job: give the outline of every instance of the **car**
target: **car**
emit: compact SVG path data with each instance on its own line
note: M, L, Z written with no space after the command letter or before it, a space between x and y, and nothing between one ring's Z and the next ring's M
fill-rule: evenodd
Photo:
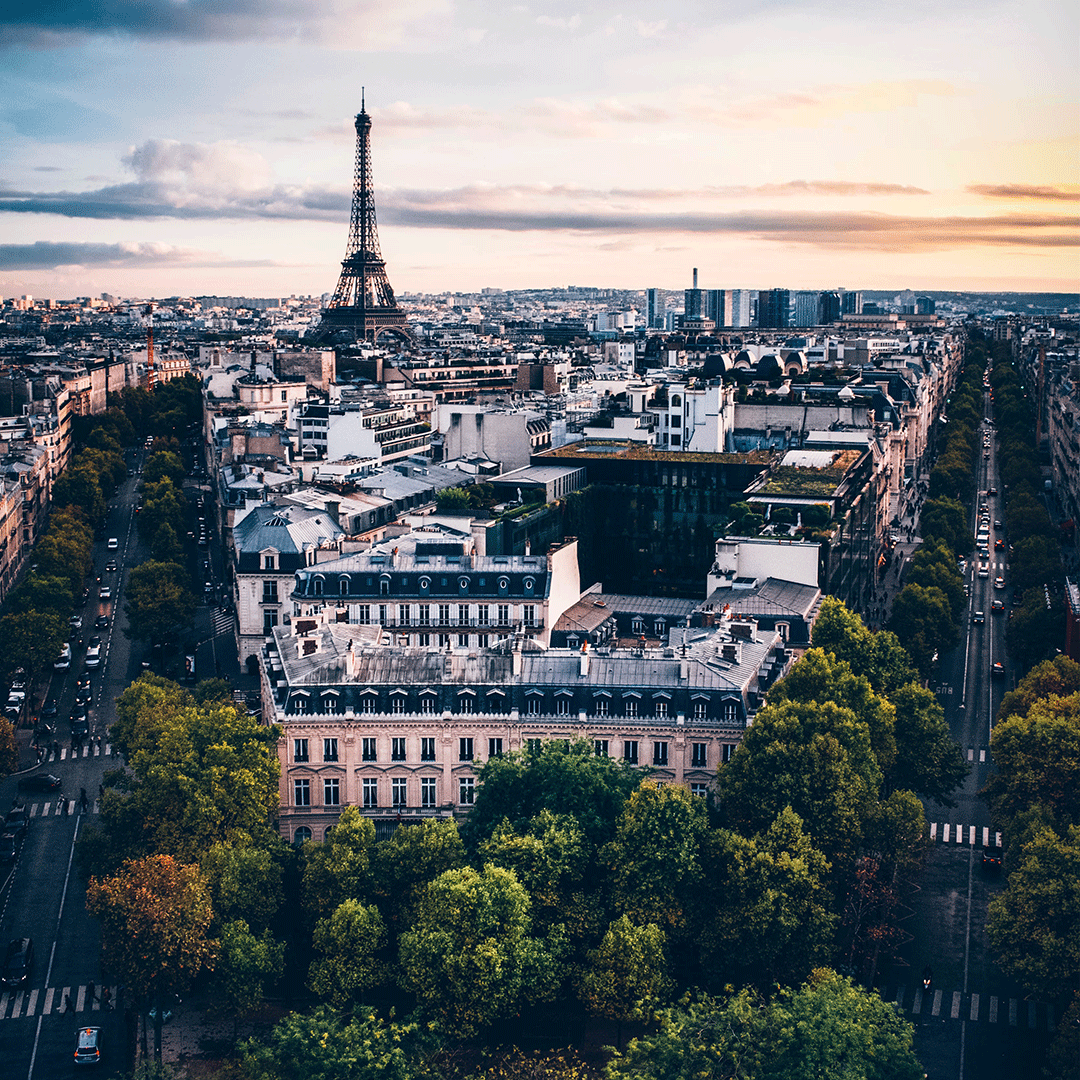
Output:
M962 574L966 573L967 563L965 559L961 558L958 561L958 568L960 573Z
M24 937L11 940L5 952L2 970L0 974L0 985L9 990L18 990L27 984L34 960L34 947L32 938Z
M142 512L143 507L142 501L140 501L136 504L135 511L137 514Z
M116 560L112 559L106 563L105 568L105 572L116 572L118 569L118 565Z
M980 565L978 572L978 578L989 578L989 568L985 565Z
M118 550L119 544L118 538L114 537L110 537L107 542L107 550Z
M1005 549L1005 543L1003 539L999 538L995 541L995 550L1000 551Z
M989 491L989 495L993 496L997 496L998 490L996 487L992 487L988 489Z
M1004 677L1005 671L1003 664L1000 662L993 662L991 669L991 674L993 677L1000 678Z
M101 662L101 645L100 638L93 638L88 646L86 655L85 664L88 669L94 669L100 666Z
M3 825L3 831L14 833L19 839L27 833L30 819L29 812L24 806L16 806L7 813Z
M85 715L80 717L73 714L71 721L71 733L73 738L81 740L89 735L89 722Z
M100 614L95 620L95 628L100 629L108 628L110 621L109 616L105 614Z
M982 866L989 871L999 871L1003 863L1004 848L999 833L990 838L990 842L984 845L982 851Z
M198 545L201 547L207 547L209 542L207 537L201 534L198 540Z
M75 700L76 706L82 705L83 706L89 705L92 699L92 689L88 681L86 686L77 687L76 691Z
M1005 580L1002 575L998 575L994 581L994 589L1001 590L1005 588Z
M76 1046L74 1053L74 1064L79 1065L98 1065L101 1060L101 1027L80 1027L77 1033Z
M985 624L985 615L983 611L974 611L972 619L974 625Z
M18 837L12 831L6 831L0 834L0 865L4 865L12 863L16 860L18 852Z
M25 699L25 695L13 693L9 695L4 707L4 715L14 723L21 715Z
M18 779L18 791L49 793L59 789L62 782L60 778L46 773L37 773L23 776Z
M38 717L43 720L55 720L58 715L58 704L55 698L49 698L43 704Z
M76 630L82 629L83 623L82 616L75 614L69 620L69 625L71 629Z
M998 519L995 519L994 524L994 528L997 530L1001 530L1003 527L1002 521Z
M1004 603L999 599L995 599L991 605L991 609L992 613L997 614L1004 612Z
M62 646L60 654L54 662L53 666L55 670L64 670L70 667L72 655L70 643L65 642Z
M106 600L111 600L111 588L108 586L101 586L98 593L99 599Z

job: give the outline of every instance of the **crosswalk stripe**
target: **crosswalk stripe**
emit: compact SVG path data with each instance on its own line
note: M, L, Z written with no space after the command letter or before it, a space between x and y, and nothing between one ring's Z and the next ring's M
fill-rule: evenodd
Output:
M20 992L15 995L14 1003L14 1007L12 1011L12 1018L17 1019L21 1016L25 995L24 993Z
M1009 1005L1009 1025L1014 1027L1017 1026L1017 1002L1015 998L1010 998Z
M970 762L974 760L974 748L970 747L969 746L967 754L967 760Z
M986 749L980 749L979 760L981 764L986 762Z
M0 997L0 1016L6 1015L6 1011L9 1000L9 994L5 993Z
M84 1004L86 995L86 986L80 986L78 991L75 1009L76 1012L82 1012L84 1008Z
M950 833L951 827L950 823L943 823L943 842L948 845L950 838Z
M931 1015L935 1017L939 1016L941 1007L942 997L942 990L936 989L934 993Z
M88 983L75 988L69 987L59 988L53 987L4 993L0 998L0 1020L35 1016L41 1003L40 1015L44 1017L53 1013L53 1005L57 1005L56 1012L61 1015L72 1012L106 1011L103 997L106 987L94 986L93 997ZM111 1009L119 988L112 985L109 989ZM71 1002L66 1010L64 1004L65 998ZM72 1001L71 996L73 990L77 991Z
M930 825L930 839L935 842L937 838L938 823L933 821Z
M27 1017L35 1015L39 993L39 989L33 989L30 994L26 1011Z
M979 1017L980 993L973 993L971 999L969 1020L973 1021L977 1021Z
M42 1011L43 1016L51 1014L55 990L55 989L51 987L46 989L44 1005Z
M897 990L896 1000L895 998L896 1005L902 1009L903 1005L903 1000L906 988L904 986L900 986Z
M961 993L958 991L953 991L952 1002L950 1014L951 1019L957 1019L959 1015L961 1003Z
M999 1004L997 996L990 996L989 1021L990 1023L995 1024L998 1022L998 1006Z

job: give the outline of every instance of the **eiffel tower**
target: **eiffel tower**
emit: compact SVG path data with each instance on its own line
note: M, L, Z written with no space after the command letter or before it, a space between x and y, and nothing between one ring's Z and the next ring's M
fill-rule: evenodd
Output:
M355 338L375 341L382 332L390 329L408 337L409 333L405 314L398 305L388 279L378 239L370 153L371 118L366 112L362 91L362 109L354 118L357 138L352 206L347 249L338 283L332 299L322 314L320 337L342 330L350 330Z

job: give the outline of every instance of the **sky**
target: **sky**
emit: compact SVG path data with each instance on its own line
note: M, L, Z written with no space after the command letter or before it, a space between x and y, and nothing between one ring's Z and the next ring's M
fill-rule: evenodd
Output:
M1080 193L1080 6L1072 0L909 0L904 5L871 0L724 0L499 2L471 0L6 0L0 6L0 296L316 295L334 290L345 249L361 87L369 113L380 242L397 293L586 285L617 288L686 288L697 266L701 287L1077 291Z

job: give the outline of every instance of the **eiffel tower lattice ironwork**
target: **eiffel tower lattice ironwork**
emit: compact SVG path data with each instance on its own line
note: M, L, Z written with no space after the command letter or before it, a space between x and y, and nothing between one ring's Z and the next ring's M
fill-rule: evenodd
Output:
M406 316L396 302L387 274L378 239L370 150L371 119L362 99L362 109L354 118L357 138L351 218L347 249L338 283L332 299L323 313L321 330L325 333L347 328L357 337L374 341L383 331L392 329L408 335Z

